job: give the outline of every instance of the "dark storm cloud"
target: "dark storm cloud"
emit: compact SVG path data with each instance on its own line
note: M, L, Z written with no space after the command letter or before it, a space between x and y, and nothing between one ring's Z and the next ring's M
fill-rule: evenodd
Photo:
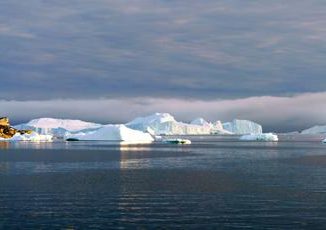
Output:
M268 95L289 95L305 92L326 91L325 65L326 55L326 2L321 0L294 1L217 1L213 0L201 1L184 0L176 1L151 0L125 1L97 0L92 1L80 0L45 1L35 0L24 1L18 0L2 0L0 4L0 98L8 100L41 100L61 98L85 98L158 97L205 99L228 98Z

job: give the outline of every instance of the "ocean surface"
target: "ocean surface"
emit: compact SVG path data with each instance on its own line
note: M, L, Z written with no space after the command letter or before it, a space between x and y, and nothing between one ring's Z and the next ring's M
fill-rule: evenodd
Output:
M281 141L277 143L249 142L240 142L234 137L209 136L189 137L194 142L190 145L156 144L135 146L120 146L115 143L103 142L7 143L0 143L0 229L326 229L326 144L320 143L321 137L281 136Z

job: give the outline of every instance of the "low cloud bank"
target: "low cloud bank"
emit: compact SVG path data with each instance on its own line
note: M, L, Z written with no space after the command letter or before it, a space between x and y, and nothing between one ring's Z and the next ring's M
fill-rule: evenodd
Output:
M136 117L146 115L155 112L168 112L174 115L177 120L189 121L199 116L211 121L218 120L227 121L236 118L252 120L262 124L266 131L285 131L300 130L316 124L326 124L326 92L319 93L303 94L291 97L276 97L268 96L247 98L231 100L213 100L209 101L197 100L146 98L101 99L93 100L59 100L37 101L0 101L0 116L9 116L14 124L27 121L34 118L45 117L68 118L79 119L104 123L115 123L126 122Z

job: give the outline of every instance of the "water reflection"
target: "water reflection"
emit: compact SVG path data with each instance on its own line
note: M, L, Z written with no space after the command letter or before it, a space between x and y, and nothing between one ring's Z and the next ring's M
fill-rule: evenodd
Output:
M5 142L0 142L0 149L8 149L9 147L9 142L3 141Z

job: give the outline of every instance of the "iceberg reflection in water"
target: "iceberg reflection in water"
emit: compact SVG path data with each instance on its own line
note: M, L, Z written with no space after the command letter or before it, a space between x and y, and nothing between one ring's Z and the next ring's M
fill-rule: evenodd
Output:
M121 145L117 143L91 141L42 143L10 143L1 148L0 155L0 224L5 229L36 229L43 228L72 229L145 228L177 228L181 229L194 228L198 229L215 228L287 229L317 228L326 224L325 217L326 165L325 145L321 143L321 138L304 139L280 136L279 143L253 142L240 142L238 138L213 136L189 137L192 141L192 145L169 145L161 143L155 143L147 145Z

